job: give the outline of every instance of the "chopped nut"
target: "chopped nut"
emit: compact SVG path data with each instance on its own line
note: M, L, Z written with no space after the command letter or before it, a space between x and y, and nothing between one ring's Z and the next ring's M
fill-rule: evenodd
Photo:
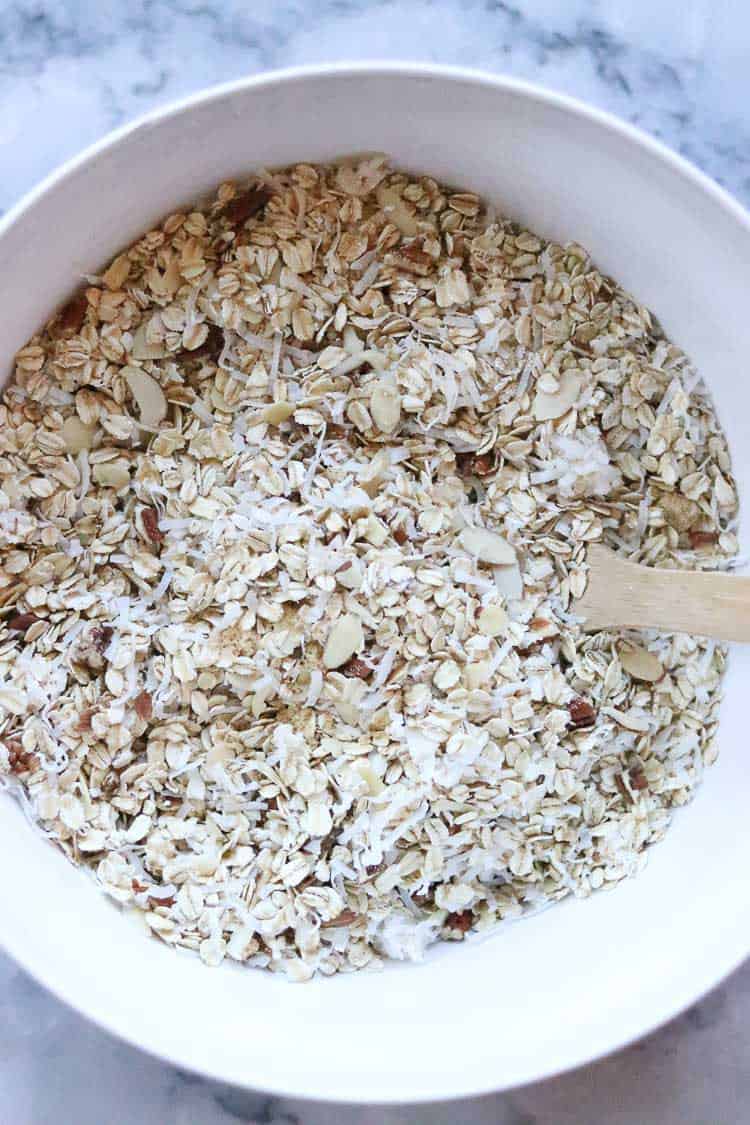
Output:
M459 539L460 543L469 554L480 561L502 566L512 566L516 564L516 554L511 545L501 536L496 533L480 527L466 527L460 532Z
M397 427L401 416L401 397L396 389L386 385L377 385L373 392L370 401L370 410L374 422L383 433L391 434Z
M249 219L260 213L265 207L271 197L270 191L262 186L254 186L235 196L224 208L223 214L229 223L234 226L241 226Z
M143 691L135 697L133 703L135 711L142 720L149 721L152 716L152 698L149 692Z
M580 377L573 372L566 372L559 381L558 389L553 393L547 393L537 389L533 404L533 414L535 419L540 422L557 419L563 416L578 400L582 385Z
M81 293L72 298L63 306L58 315L58 325L61 331L67 332L78 333L83 326L88 308L88 302L85 294Z
M352 614L346 614L337 620L330 632L323 656L323 661L326 668L335 669L346 663L354 654L360 651L364 644L364 635L360 618Z
M158 427L167 415L167 401L161 388L154 379L139 368L131 366L125 366L122 371L134 400L138 408L141 422L145 425L151 427Z
M474 917L471 910L449 913L446 919L445 924L448 928L457 930L465 935L472 927L474 923Z
M711 532L691 530L688 534L691 547L694 549L699 549L705 546L713 546L718 542L719 536L717 532Z
M575 697L568 704L568 708L570 716L570 726L577 729L586 728L594 725L596 721L596 712L591 703L580 697Z
M619 650L620 663L625 671L634 678L646 682L657 682L664 676L664 669L659 659L651 652L639 646L631 645L623 645Z
M637 791L641 791L648 788L648 780L642 767L638 765L631 767L628 772L628 776L631 788Z
M144 507L142 511L142 519L144 530L148 538L153 542L159 543L163 541L165 536L159 527L159 519L158 512L153 507Z
M368 680L373 674L374 669L368 664L360 658L353 657L342 666L341 670L344 675L355 677L364 680Z
M8 620L8 628L15 632L20 632L25 634L29 627L40 619L34 613L24 613L14 616Z

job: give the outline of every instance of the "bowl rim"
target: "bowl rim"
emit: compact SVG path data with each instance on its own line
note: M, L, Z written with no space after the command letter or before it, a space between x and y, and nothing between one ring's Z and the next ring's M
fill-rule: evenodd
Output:
M472 67L416 61L371 59L362 61L319 63L272 69L206 87L151 110L109 132L60 164L29 189L0 218L0 240L38 202L84 167L135 134L201 106L258 88L292 84L320 78L398 76L468 84L503 91L564 112L605 129L657 159L678 176L703 192L750 235L750 210L696 165L655 137L615 115L578 98L523 79ZM410 1093L407 1103L398 1091L392 1094L381 1091L367 1105L417 1104L473 1098L560 1076L573 1069L601 1060L660 1029L715 988L750 956L750 940L737 935L720 948L711 948L710 969L703 971L695 991L684 990L655 1017L648 1019L642 1026L619 1033L598 1051L570 1048L566 1057L549 1067L536 1065L510 1082L498 1084L488 1071L483 1078L457 1089ZM50 962L33 955L21 942L0 934L0 947L36 981L58 999L105 1032L170 1065L208 1079L279 1096L323 1103L358 1104L331 1091L325 1095L300 1083L282 1085L271 1080L255 1086L149 1040L145 1045L130 1028L122 1028L78 999L64 983L56 978Z

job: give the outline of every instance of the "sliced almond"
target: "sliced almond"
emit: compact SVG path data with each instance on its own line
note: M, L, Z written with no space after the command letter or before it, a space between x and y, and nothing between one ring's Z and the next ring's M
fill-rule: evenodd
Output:
M370 410L374 422L383 433L392 433L398 426L401 416L401 396L396 388L385 385L377 385L373 391L370 401Z
M97 427L95 423L86 425L77 415L72 415L63 422L62 435L68 452L76 456L82 450L87 450L91 448Z
M580 394L582 383L581 377L574 372L568 371L560 376L558 389L553 393L547 393L540 389L536 392L532 407L533 416L538 421L552 420L562 417L576 402Z
M323 662L326 668L335 669L347 662L354 654L360 651L364 645L364 635L360 618L352 614L346 614L336 621L328 637L323 656Z
M168 354L165 344L162 342L149 342L147 338L147 323L142 323L136 330L133 335L133 343L129 353L132 358L138 360L149 360L163 358Z
M376 796L382 792L385 787L382 781L373 768L368 759L362 759L353 763L355 769L367 786L370 796Z
M269 405L262 411L262 420L273 425L279 425L288 419L295 412L295 406L288 402L279 401Z
M469 554L480 561L501 566L515 566L517 561L515 552L512 546L500 535L484 528L468 526L462 530L459 536L460 543Z
M417 220L409 210L406 202L402 198L398 188L381 184L376 191L376 195L379 205L385 212L388 219L406 236L413 237L418 233L419 228Z
M647 716L633 708L625 712L612 707L605 708L605 713L612 718L622 727L635 733L646 733L650 728L650 723Z
M480 632L487 636L497 636L504 633L508 624L508 616L503 606L498 604L487 606L482 609L477 619L477 624Z
M96 464L93 468L92 474L96 483L106 487L111 487L119 490L130 483L130 475L127 463L123 461L111 461Z
M336 572L335 577L337 582L342 586L348 589L356 590L361 587L363 576L363 568L359 558L354 558L342 565Z
M494 573L495 586L498 593L507 601L514 601L523 597L523 579L520 569L517 564L513 566L498 566Z
M653 653L642 647L634 645L626 645L621 647L618 654L622 668L635 679L646 682L655 682L661 679L664 674L664 668L660 661Z
M140 420L145 426L156 427L164 420L167 414L167 401L159 384L149 375L139 368L129 365L124 367L122 371L134 400L139 410Z

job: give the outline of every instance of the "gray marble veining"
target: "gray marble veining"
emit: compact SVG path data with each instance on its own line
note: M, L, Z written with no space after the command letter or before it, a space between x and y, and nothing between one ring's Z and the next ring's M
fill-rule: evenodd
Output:
M690 158L747 204L750 200L750 68L746 62L750 9L736 0L371 0L0 0L0 211L6 208L58 163L131 117L203 86L273 67L328 60L400 57L472 65L527 78L588 100L641 126ZM159 1123L163 1125L454 1125L672 1125L739 1125L750 1118L750 963L692 1010L650 1038L613 1057L540 1085L460 1104L410 1108L337 1107L286 1102L204 1081L153 1060L107 1036L53 999L0 954L0 1125Z

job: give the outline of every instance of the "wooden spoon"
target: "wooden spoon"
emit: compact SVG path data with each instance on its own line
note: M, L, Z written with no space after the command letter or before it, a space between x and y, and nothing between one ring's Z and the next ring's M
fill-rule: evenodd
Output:
M602 545L592 543L587 552L589 571L587 587L582 596L572 606L573 612L584 618L584 629L590 631L612 627L651 628L667 632L683 632L731 641L750 641L750 577L742 577L713 572L696 572L659 569L633 563L623 559Z

